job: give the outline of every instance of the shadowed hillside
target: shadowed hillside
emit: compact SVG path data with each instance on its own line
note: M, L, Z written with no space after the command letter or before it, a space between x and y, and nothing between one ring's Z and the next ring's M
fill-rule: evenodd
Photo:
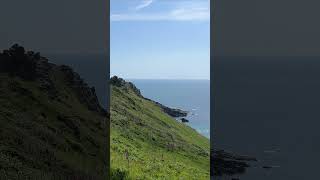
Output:
M0 175L0 179L81 179L85 180L89 179L96 180L107 178L107 166L108 162L106 153L108 116L106 111L100 105L94 89L89 87L69 66L59 66L49 63L47 59L43 57L38 53L30 52L26 52L24 48L17 45L15 45L8 50L4 50L0 55Z

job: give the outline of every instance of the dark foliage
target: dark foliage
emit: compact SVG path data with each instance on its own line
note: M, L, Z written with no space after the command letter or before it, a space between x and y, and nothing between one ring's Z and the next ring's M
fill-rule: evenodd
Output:
M26 52L24 48L24 47L18 45L18 44L14 44L9 50L5 50L1 53L0 54L0 72L8 73L12 76L18 76L26 80L32 80L35 78L36 74L36 64L41 58L40 54L29 51L31 52Z
M128 179L128 175L126 171L123 171L119 169L115 169L117 170L111 171L111 179L114 180L123 180Z

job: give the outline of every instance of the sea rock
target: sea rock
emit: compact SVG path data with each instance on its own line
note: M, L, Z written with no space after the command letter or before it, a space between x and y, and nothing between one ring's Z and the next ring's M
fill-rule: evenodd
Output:
M252 161L257 161L256 159L251 157L233 154L234 153L224 151L222 150L211 150L211 162L213 166L213 172L212 172L215 176L232 175L241 174L245 173L246 169L246 168L250 167L249 162Z
M229 152L222 150L216 150L215 152L216 154L225 158L232 159L239 161L257 161L257 159L256 158L245 155L236 155L231 152Z
M272 166L262 166L263 169L272 169Z
M190 121L188 119L184 118L183 118L180 120L184 123L188 123Z

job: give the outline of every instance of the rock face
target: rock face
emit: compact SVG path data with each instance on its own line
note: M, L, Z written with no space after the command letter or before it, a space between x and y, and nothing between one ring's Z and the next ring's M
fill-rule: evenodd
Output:
M55 85L50 77L50 72L57 70L61 71L65 77L68 82L70 87L72 87L78 96L79 101L87 106L90 110L98 112L106 115L106 111L102 108L98 100L94 87L89 87L80 76L80 75L73 71L70 67L63 65L60 66L49 63L47 58L41 56L40 53L35 53L31 51L26 52L24 48L16 44L8 50L3 51L3 53L0 53L0 72L7 73L13 76L17 76L26 80L34 81L38 81L41 89L47 91L48 95L52 98L57 98L57 94L56 90Z
M175 118L181 117L185 117L189 114L188 113L187 111L184 111L180 109L174 108L170 108L161 104L157 102L153 101L154 102L163 109L164 112L171 116Z
M123 79L116 76L113 76L110 80L110 84L118 87L124 87L126 89L131 89L140 97L142 97L140 90L132 83L131 82L127 82Z
M143 97L140 90L132 83L131 82L127 82L123 79L116 76L113 76L110 80L110 84L119 87L123 87L126 89L131 89L140 97L144 98L144 99L152 102L156 104L167 114L175 118L181 117L185 117L189 114L187 113L189 112L185 111L175 108L170 108L160 103L147 98Z
M106 110L103 109L100 104L98 100L97 96L95 92L95 88L93 87L89 87L87 83L85 83L83 79L81 79L80 75L72 70L69 66L64 65L56 67L60 70L65 74L65 77L70 87L72 87L78 96L80 102L86 105L87 105L88 109L94 111L104 114L106 114Z

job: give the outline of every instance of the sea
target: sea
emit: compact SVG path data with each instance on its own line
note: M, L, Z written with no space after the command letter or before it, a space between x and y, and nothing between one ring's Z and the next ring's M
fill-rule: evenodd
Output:
M212 138L215 148L227 150L239 154L246 155L257 158L257 162L250 163L251 165L244 174L235 176L216 177L213 179L218 179L265 180L296 180L319 179L320 145L320 57L288 57L284 56L280 57L244 57L246 56L238 57L215 57L214 62L214 80L213 85L215 93L213 120Z
M173 108L178 108L189 112L187 117L185 118L189 120L188 125L196 130L204 136L210 138L210 80L157 80L127 79L132 82L140 89L143 96L150 99L154 100L166 106Z

